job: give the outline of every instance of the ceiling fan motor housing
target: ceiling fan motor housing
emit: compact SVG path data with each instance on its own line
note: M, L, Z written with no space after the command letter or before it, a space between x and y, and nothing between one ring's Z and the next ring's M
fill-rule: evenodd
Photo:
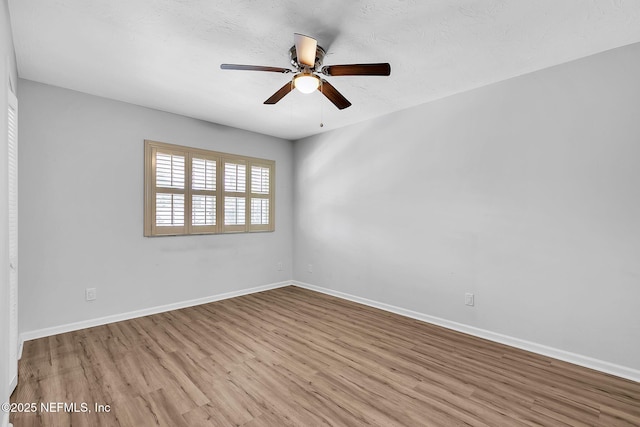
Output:
M290 60L291 64L299 71L305 71L306 68L309 71L319 71L322 65L324 58L326 54L325 50L319 46L316 47L316 51L315 60L313 68L303 65L298 62L298 57L295 45L290 48L289 52Z

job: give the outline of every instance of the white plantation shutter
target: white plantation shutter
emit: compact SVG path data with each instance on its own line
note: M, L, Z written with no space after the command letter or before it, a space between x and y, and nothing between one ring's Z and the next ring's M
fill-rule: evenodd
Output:
M184 226L184 194L176 194L156 193L156 226Z
M247 181L246 164L243 162L224 160L224 231L246 231L246 216L247 212L246 207L246 195Z
M251 190L252 194L269 194L269 174L270 168L261 166L252 166L251 171Z
M244 193L246 190L246 166L243 164L239 164L235 163L225 162L225 192L233 192Z
M155 167L152 183L153 191L153 234L163 235L184 234L186 230L185 217L186 205L186 164L187 156L185 152L153 148L152 153L152 163Z
M8 369L9 390L10 394L17 384L18 373L17 369L18 363L18 122L17 99L9 89L8 91L8 185L8 201L9 277L9 341L8 345L9 359L9 365Z
M268 224L269 220L269 199L262 199L252 198L251 203L251 225L264 225Z
M270 200L272 196L271 184L272 178L272 166L252 163L251 166L251 195L250 193L251 218L250 231L267 231L273 229L273 221L271 211Z
M181 155L174 155L157 152L156 157L156 187L165 188L171 188L184 189L185 179L185 157Z
M245 225L245 197L225 197L225 203L224 207L225 211L225 225Z
M212 226L216 224L216 196L192 195L192 226Z
M192 158L192 189L197 190L204 190L215 191L216 187L216 177L217 161L213 159L208 159Z
M217 186L217 170L218 158L210 156L202 156L198 154L191 154L191 231L194 233L212 233L217 231L217 196L216 192Z
M247 157L150 141L145 141L145 205L144 236L244 232L274 230L274 198L273 189L275 161Z

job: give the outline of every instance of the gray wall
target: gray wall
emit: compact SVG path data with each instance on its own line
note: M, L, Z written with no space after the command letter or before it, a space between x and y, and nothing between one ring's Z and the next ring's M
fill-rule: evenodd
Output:
M292 217L292 142L132 105L21 79L20 84L20 170L19 174L20 212L20 331L25 332L87 320L284 281L291 279ZM143 233L143 139L158 141L276 160L276 232L268 233L144 238ZM97 287L97 301L85 302L86 287ZM284 271L277 271L277 262L284 262Z
M9 380L8 376L9 358L8 350L9 334L9 282L8 259L8 223L7 208L8 198L7 189L8 185L7 174L7 102L9 79L13 82L14 88L17 83L17 73L7 1L3 0L0 3L0 105L2 109L0 121L0 139L2 147L0 151L0 261L0 310L0 403L9 401ZM0 425L9 419L7 414L0 411Z
M294 280L320 286L639 370L640 361L640 161L640 45L631 45L303 140L295 143ZM464 306L464 292L475 293L476 307Z

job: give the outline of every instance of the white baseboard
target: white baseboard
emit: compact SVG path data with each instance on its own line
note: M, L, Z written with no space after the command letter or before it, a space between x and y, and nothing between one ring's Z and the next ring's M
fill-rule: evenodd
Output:
M293 285L376 308L464 333L521 349L585 367L634 381L640 382L640 370L638 370L566 351L482 329L406 309L330 289L297 281L292 281Z
M19 359L22 355L23 342L35 339L59 334L83 329L107 324L136 318L208 303L254 293L292 285L291 281L287 281L266 285L199 298L165 305L147 308L130 312L123 313L77 322L36 330L20 333Z
M0 414L2 414L2 419L0 425L2 427L12 427L12 424L9 423L9 412L5 412L3 410Z

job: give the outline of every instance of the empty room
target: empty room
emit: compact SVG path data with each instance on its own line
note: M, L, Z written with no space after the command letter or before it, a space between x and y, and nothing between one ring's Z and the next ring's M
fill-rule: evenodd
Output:
M132 426L640 426L640 2L628 0L435 0L275 1L187 0L0 0L0 141L0 404L0 427Z

